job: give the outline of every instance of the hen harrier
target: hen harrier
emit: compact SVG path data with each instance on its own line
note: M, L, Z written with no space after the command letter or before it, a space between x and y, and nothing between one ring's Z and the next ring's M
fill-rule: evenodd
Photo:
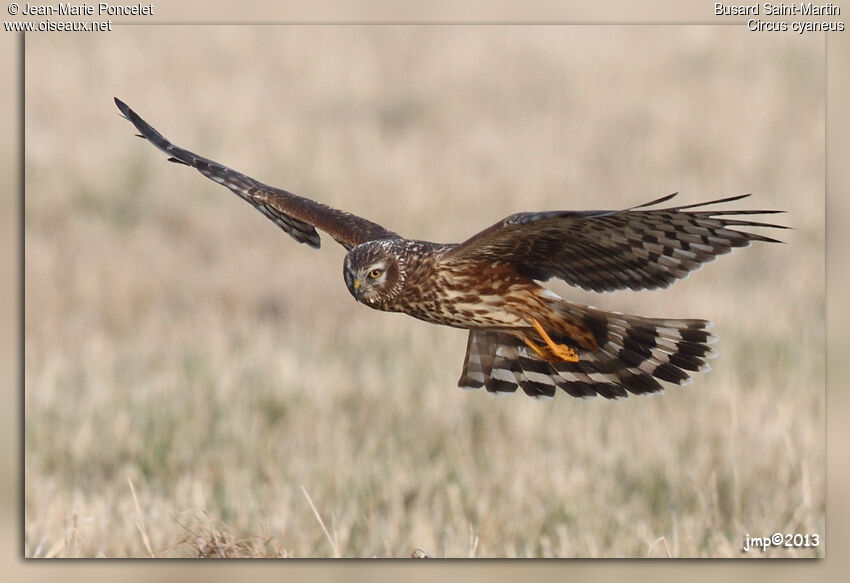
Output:
M716 257L754 241L779 242L769 237L729 227L787 227L749 220L750 215L782 212L766 210L692 210L700 207L743 199L744 195L679 207L645 210L674 197L675 193L625 210L526 212L512 215L456 245L406 239L371 221L265 184L172 144L118 98L114 99L122 114L136 127L142 137L170 156L169 160L196 168L201 174L225 186L259 210L297 241L318 249L321 229L348 250L344 263L344 279L353 298L374 309L407 314L424 321L470 330L459 387L473 389L482 387L494 394L514 393L519 386L528 395L539 398L552 397L559 387L571 396L616 398L663 391L660 381L681 385L691 381L689 371L707 371L713 339L706 320L653 319L605 311L567 301L537 283L555 277L585 289L600 292L630 288L634 290L665 288Z

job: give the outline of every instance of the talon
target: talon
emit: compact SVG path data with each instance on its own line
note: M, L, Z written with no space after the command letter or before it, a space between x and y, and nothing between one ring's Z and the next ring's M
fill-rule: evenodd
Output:
M532 318L531 323L534 328L547 345L540 347L523 335L523 341L539 356L543 359L552 362L566 361L569 362L578 362L579 358L578 353L573 349L567 345L555 343L543 328L537 320Z
M561 344L556 344L552 351L560 360L571 362L578 362L579 358L578 353L573 349L568 346Z
M554 356L549 349L545 346L542 347L538 346L530 340L525 336L523 335L522 339L526 345L530 348L542 359L548 361L553 361Z

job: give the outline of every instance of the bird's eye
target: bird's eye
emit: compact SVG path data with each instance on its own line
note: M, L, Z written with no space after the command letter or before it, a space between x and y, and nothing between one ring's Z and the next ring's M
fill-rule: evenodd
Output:
M376 279L380 277L383 272L381 269L375 269L371 270L368 276L372 279Z

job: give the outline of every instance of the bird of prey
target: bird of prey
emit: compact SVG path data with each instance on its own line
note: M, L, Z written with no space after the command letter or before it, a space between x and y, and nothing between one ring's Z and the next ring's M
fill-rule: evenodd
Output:
M470 330L459 387L471 389L482 388L495 395L511 394L520 388L531 397L551 398L559 387L571 396L616 398L664 391L660 381L680 386L691 381L690 373L709 369L706 359L714 356L709 321L698 319L656 319L605 311L566 300L539 284L554 277L584 289L598 292L665 288L716 257L753 241L778 242L774 239L739 227L787 228L750 219L752 215L780 212L771 210L704 210L706 206L732 202L750 195L742 195L678 207L656 208L675 194L622 210L524 212L511 215L456 245L408 239L364 218L266 184L171 143L117 97L114 102L143 138L168 155L170 161L189 165L251 204L297 241L319 249L321 229L346 248L343 275L347 288L356 300L376 310L404 313L427 322Z

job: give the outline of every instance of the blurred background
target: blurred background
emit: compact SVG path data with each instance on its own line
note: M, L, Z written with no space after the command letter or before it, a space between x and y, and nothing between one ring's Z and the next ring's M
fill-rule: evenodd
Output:
M106 36L29 35L26 42L24 551L27 556L409 556L418 548L433 556L693 557L823 556L824 548L741 553L745 535L824 533L824 52L822 36L752 35L743 27L370 26L166 27L121 27ZM678 190L683 204L752 191L736 208L785 208L786 245L757 245L722 258L667 291L592 295L550 281L560 295L604 308L656 317L713 319L720 357L691 386L651 398L534 401L520 394L503 400L456 389L467 333L371 310L352 301L341 278L343 249L326 236L320 252L297 244L243 201L190 169L169 163L119 116L111 97L120 97L174 142L273 184L372 219L408 237L457 242L513 212L528 210L622 208Z

